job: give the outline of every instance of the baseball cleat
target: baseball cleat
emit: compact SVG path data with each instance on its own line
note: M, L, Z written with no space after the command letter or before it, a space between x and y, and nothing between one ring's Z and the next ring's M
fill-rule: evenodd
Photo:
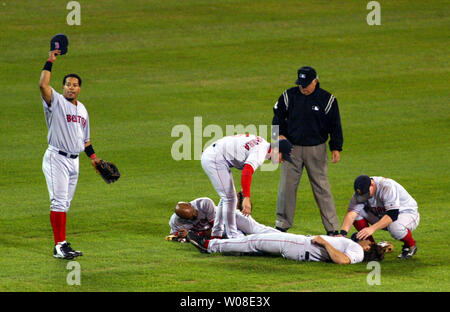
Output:
M84 254L80 251L77 251L73 249L70 247L70 243L66 243L68 247L68 250L72 253L73 253L75 257L81 256Z
M418 249L416 245L409 247L403 246L402 251L402 253L397 257L400 259L410 259L417 253L417 249Z
M65 259L69 260L74 258L76 257L69 245L65 242L61 242L56 245L55 244L53 255L56 258Z
M207 239L198 235L195 233L191 231L189 231L187 235L187 237L188 241L196 247L199 251L203 253L207 253L207 250L206 245Z

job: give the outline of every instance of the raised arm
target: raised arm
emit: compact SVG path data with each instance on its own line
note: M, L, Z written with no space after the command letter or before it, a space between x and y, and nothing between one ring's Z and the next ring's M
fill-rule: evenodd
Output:
M62 52L59 50L54 50L49 52L49 57L42 71L39 85L42 98L44 99L48 106L51 106L52 90L50 84L52 65L53 63L56 59L56 55L58 55Z

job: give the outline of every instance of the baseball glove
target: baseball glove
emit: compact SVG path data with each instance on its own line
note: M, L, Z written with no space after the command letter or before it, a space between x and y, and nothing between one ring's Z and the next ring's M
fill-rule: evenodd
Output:
M167 241L170 241L183 243L186 242L186 238L182 238L177 236L178 235L172 234L165 237L166 242Z
M385 254L386 253L389 253L393 251L394 249L394 247L392 243L387 241L383 241L376 244L380 246L384 249Z
M116 181L120 178L120 174L118 168L112 163L107 161L101 160L96 166L96 168L99 173L106 183L110 184Z
M238 200L237 203L237 209L241 211L242 211L243 207L242 208L243 200L243 193L241 190L237 195Z

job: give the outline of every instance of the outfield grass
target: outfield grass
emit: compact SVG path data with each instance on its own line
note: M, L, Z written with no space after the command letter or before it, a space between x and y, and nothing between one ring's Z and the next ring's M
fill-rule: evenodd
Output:
M366 25L366 1L134 1L81 1L81 26L67 26L66 1L20 1L4 0L0 3L1 91L0 136L1 140L0 169L0 291L276 291L449 291L449 160L449 30L449 1L381 1L381 26ZM418 202L422 221L414 234L420 251L412 261L404 262L396 260L402 242L394 242L396 250L381 263L381 286L370 286L365 282L369 271L364 264L341 266L324 263L298 263L280 258L240 257L200 254L191 245L163 241L169 230L168 221L176 202L207 196L218 202L218 198L198 160L172 160L171 146L178 139L170 136L174 125L185 124L193 129L195 116L202 117L203 127L214 123L225 130L226 125L262 125L271 123L273 105L282 92L294 84L297 68L311 64L318 71L322 87L334 94L339 102L344 134L344 148L340 164L330 164L329 174L339 218L343 219L352 191L353 180L358 174L379 175L393 178L404 186ZM53 68L52 84L58 91L64 73L77 72L84 78L81 99L90 113L92 141L98 155L117 164L123 176L114 185L106 185L95 173L86 157L81 154L79 183L68 217L68 240L85 254L79 261L81 268L81 287L66 284L67 262L53 259L48 195L41 167L47 132L38 86L39 75L47 56L50 37L63 31L70 39L69 53L57 60ZM252 182L253 217L261 223L273 226L279 175L278 171L256 171ZM324 229L305 173L300 185L298 207L292 232L304 234L322 234ZM387 233L376 233L378 240L390 239ZM233 170L236 185L240 185L239 172Z

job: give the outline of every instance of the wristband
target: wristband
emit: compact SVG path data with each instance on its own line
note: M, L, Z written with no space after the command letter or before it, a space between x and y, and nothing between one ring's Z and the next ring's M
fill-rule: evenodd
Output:
M44 70L50 71L51 73L52 69L53 62L52 62L48 60L47 61L44 66L43 69Z
M347 236L348 232L344 230L340 230L340 234L344 236Z
M92 159L96 157L94 149L93 150L92 144L91 144L86 147L85 148L85 153L86 153L88 157Z

